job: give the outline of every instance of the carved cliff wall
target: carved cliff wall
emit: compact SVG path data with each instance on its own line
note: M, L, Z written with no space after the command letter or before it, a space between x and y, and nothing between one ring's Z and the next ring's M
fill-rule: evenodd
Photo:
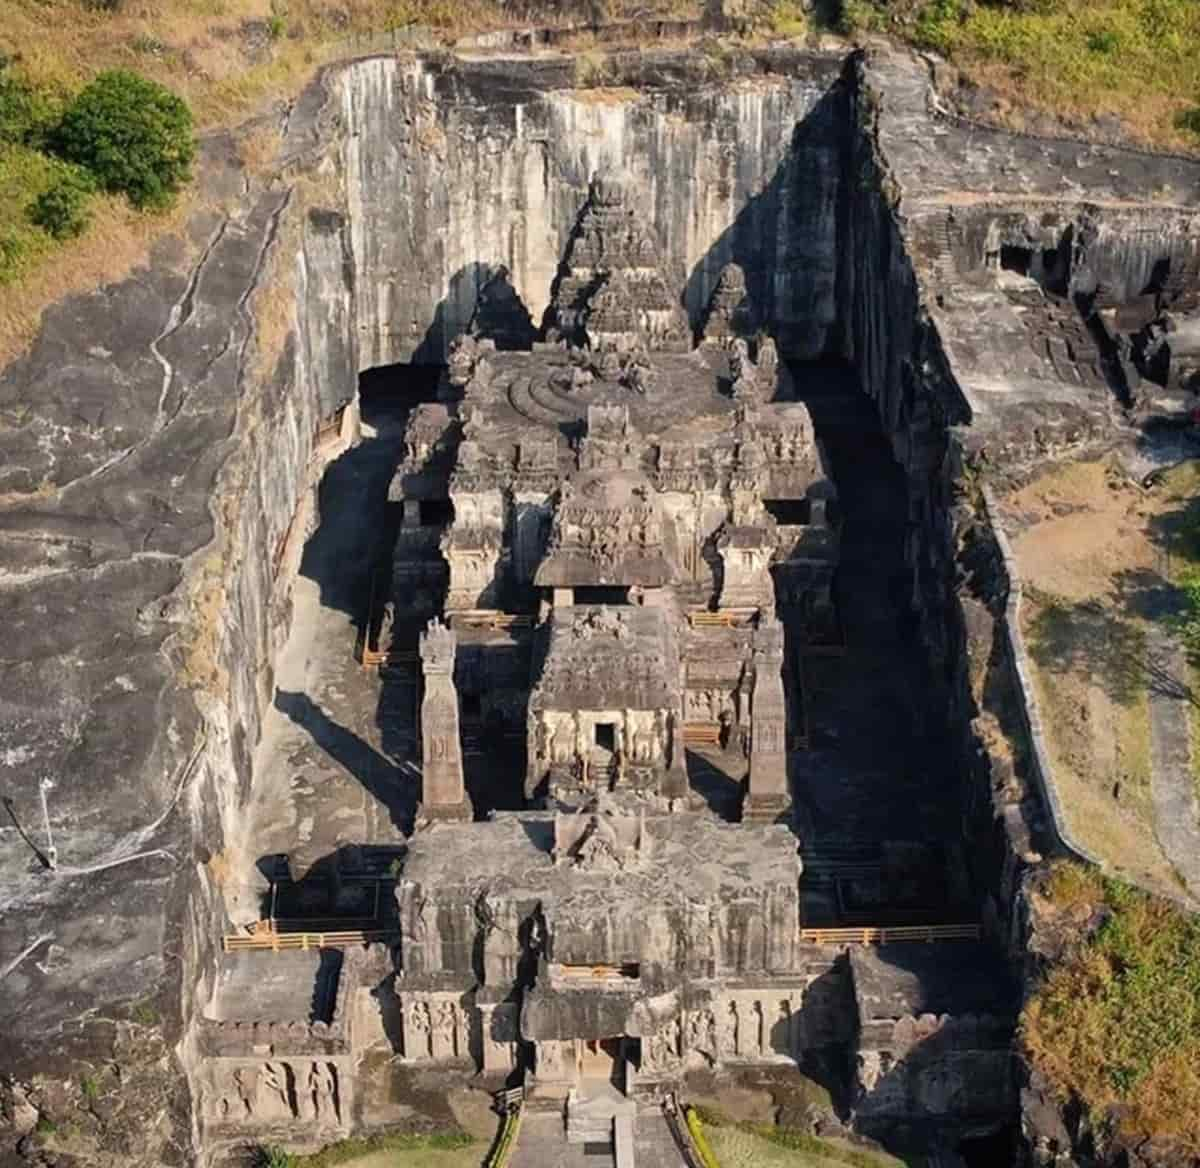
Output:
M838 195L841 179L838 129L842 108L836 59L789 50L784 57L748 54L715 78L702 58L655 61L652 53L629 62L627 84L646 88L577 89L572 61L444 65L377 57L344 70L337 81L362 357L367 367L409 360L442 361L448 341L469 323L479 286L502 264L536 324L546 310L557 268L595 170L614 167L631 176L665 255L668 276L684 295L695 328L724 264L734 259L746 268L754 300L799 356L815 356L827 347L834 322Z

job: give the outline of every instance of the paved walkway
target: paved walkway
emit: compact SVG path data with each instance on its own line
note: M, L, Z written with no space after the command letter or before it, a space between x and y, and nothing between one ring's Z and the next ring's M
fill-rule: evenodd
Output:
M612 1149L605 1150L597 1146L567 1143L562 1113L556 1112L527 1111L508 1168L616 1168ZM634 1124L635 1168L687 1168L687 1164L674 1141L661 1110L652 1106L639 1107Z
M1188 665L1183 647L1168 630L1152 626L1147 641L1147 659L1151 732L1151 787L1158 838L1170 862L1183 879L1192 895L1200 899L1200 819L1197 812L1191 758L1190 725L1191 690L1188 681Z

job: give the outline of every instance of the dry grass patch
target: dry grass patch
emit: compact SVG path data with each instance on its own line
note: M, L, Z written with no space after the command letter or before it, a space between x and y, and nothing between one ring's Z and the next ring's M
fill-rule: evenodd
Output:
M7 0L0 30L0 49L37 85L66 96L103 69L130 68L171 88L190 102L201 128L226 122L269 94L291 93L316 65L346 51L352 37L420 24L448 37L512 23L498 2L486 0L337 0L127 0L115 11L107 11L84 0Z
M1156 840L1150 780L1151 754L1146 635L1166 579L1162 522L1175 504L1165 492L1142 489L1105 461L1062 466L1010 496L1004 504L1017 533L1012 543L1023 585L1022 631L1034 665L1034 680L1056 782L1071 830L1080 842L1139 884L1164 892L1178 892L1178 879Z
M92 219L88 231L78 238L56 245L42 232L46 242L38 245L34 261L23 269L19 278L4 286L0 298L0 368L21 353L34 335L45 307L68 296L122 279L148 262L152 245L159 239L180 229L195 204L185 191L168 214L137 213L124 199L111 196L95 196L91 205Z

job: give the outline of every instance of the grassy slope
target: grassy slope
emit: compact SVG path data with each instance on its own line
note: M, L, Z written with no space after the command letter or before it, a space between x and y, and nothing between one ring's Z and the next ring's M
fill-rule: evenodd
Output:
M463 1132L452 1131L428 1134L396 1133L349 1139L330 1145L321 1151L310 1155L292 1154L277 1150L266 1157L268 1164L282 1168L478 1168L487 1153L488 1145L472 1139Z
M190 103L201 131L242 121L272 97L293 95L322 62L346 52L349 37L420 23L451 34L502 22L503 12L493 0L185 0L123 0L112 13L91 0L1 0L0 60L55 101L65 101L101 69L130 68L171 87ZM137 215L120 199L96 199L92 226L83 238L59 244L29 222L25 210L50 181L55 164L22 147L0 146L0 250L0 289L0 368L30 340L44 305L125 275L145 259L152 239L177 226L187 209L187 196L171 216Z
M1178 1144L1191 1156L1200 1156L1200 1012L1200 920L1132 888L1075 865L1062 864L1054 869L1034 903L1041 920L1071 938L1064 958L1055 964L1030 1000L1022 1016L1022 1037L1031 1061L1067 1096L1075 1095L1087 1105L1101 1134L1116 1132L1135 1142L1147 1136Z
M706 1135L721 1168L905 1168L904 1162L882 1153L874 1153L832 1141L822 1141L813 1137L810 1149L801 1150L785 1147L741 1126L706 1127Z
M1132 138L1160 147L1197 149L1200 135L1183 127L1177 119L1200 106L1200 3L1191 0L1025 0L1020 4L966 0L844 0L847 23L862 31L888 32L947 55L971 80L991 86L1000 98L999 116L1015 126L1023 124L1023 106L1043 109L1087 125L1095 115L1116 114Z

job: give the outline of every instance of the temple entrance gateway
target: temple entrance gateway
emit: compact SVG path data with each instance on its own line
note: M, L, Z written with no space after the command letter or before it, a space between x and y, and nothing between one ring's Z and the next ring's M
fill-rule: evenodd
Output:
M623 1086L623 1039L619 1037L602 1039L580 1039L576 1041L576 1060L578 1079L591 1080L612 1084L619 1087Z
M597 722L594 729L594 742L596 747L611 754L616 752L616 727L614 722Z

